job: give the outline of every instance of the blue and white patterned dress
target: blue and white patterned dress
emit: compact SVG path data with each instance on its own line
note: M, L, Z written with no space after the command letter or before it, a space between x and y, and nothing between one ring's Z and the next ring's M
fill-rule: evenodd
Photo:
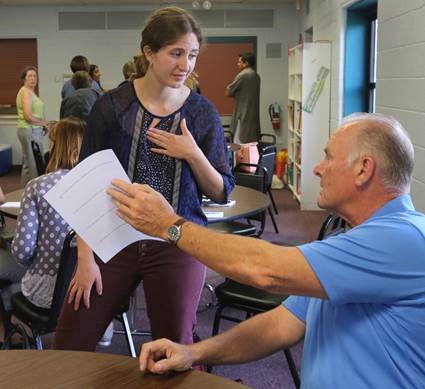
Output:
M21 203L21 209L18 219L15 237L12 243L12 252L19 263L27 268L26 272L21 281L22 292L34 305L44 308L50 308L58 269L63 242L71 228L43 197L69 170L60 169L54 172L43 175L32 180L26 185Z

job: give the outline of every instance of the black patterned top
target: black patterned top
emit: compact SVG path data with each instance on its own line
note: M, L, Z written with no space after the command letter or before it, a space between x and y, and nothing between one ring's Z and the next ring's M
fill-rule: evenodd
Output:
M129 82L104 94L95 104L90 115L80 154L80 161L97 151L112 148L133 182L146 183L162 193L179 215L199 224L206 225L207 220L201 208L202 193L189 166L185 161L156 154L149 150L153 145L146 139L146 132L154 116L146 110L136 96L133 84ZM199 147L213 166L223 177L225 202L233 189L234 181L228 162L227 148L219 115L216 109L209 100L192 91L181 108L169 116L160 118L160 123L155 127L180 134L180 121L185 117L187 126Z

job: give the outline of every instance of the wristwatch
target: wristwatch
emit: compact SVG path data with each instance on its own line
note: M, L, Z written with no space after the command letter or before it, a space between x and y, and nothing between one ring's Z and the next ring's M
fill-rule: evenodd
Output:
M181 236L181 227L187 220L183 219L185 218L179 218L174 224L169 227L167 232L168 236L168 241L173 244L176 245Z

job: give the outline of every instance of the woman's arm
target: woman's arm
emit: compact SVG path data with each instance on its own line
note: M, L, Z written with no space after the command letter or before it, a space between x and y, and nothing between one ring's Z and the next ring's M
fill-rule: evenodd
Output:
M5 196L3 192L1 186L0 189L0 204L4 203L5 201Z
M76 271L70 284L69 288L68 303L74 305L74 309L78 310L83 301L85 308L90 308L90 296L93 285L95 283L97 293L101 296L103 287L102 283L102 279L99 267L95 261L93 252L89 246L77 235L78 260ZM109 126L115 126L114 118L110 116L112 111L110 101L105 98L101 98L95 103L88 118L87 127L83 137L82 144L79 157L80 161L100 150L104 149L108 142L108 138L110 130Z
M97 293L100 295L102 294L102 280L99 268L95 261L93 252L87 244L77 235L78 258L77 267L74 275L70 283L68 299L68 304L74 304L74 309L78 311L82 299L84 304L88 310L90 307L90 295L93 284L95 284Z
M48 122L41 118L38 118L33 115L32 114L31 106L32 102L32 99L30 91L28 88L24 87L23 89L22 98L23 112L24 118L28 123L32 125L43 126L47 126Z

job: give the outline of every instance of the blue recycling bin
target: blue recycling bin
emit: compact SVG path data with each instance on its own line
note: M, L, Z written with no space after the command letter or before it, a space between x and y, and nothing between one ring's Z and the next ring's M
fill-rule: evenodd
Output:
M7 144L0 144L0 176L1 176L9 172L11 168L12 164L12 149L11 145Z

